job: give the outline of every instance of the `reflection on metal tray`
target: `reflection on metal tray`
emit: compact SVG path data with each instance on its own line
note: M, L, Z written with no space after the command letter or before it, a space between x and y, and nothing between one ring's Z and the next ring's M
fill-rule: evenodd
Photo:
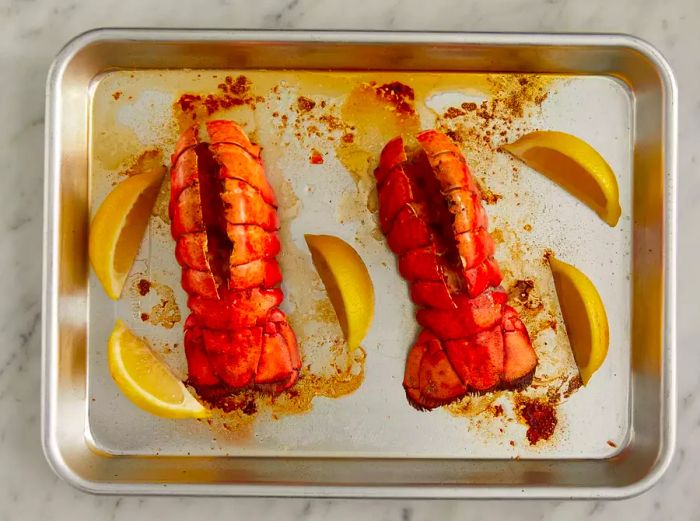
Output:
M48 459L59 474L81 488L97 492L146 493L451 497L617 497L637 493L657 480L672 454L674 425L675 84L666 64L648 45L626 36L101 30L79 37L60 53L50 75L48 89L44 383L44 444ZM154 219L123 299L115 305L104 296L87 266L86 241L90 213L108 191L127 158L151 148L168 157L178 130L172 106L183 92L214 92L225 75L247 77L255 107L236 106L216 114L243 122L262 144L272 183L281 195L284 251L282 263L291 320L312 322L302 334L303 357L315 367L327 365L337 325L315 320L305 308L327 305L304 256L303 233L339 234L356 247L368 265L378 295L375 324L365 342L364 380L355 392L336 399L316 398L306 414L261 413L247 425L224 429L204 423L159 420L136 409L118 394L108 374L104 346L116 316L131 319L131 326L150 338L180 375L186 372L180 348L171 349L181 336L181 322L170 328L142 322L136 309L153 305L132 290L141 276L157 282L185 310L166 225ZM416 331L412 309L391 255L365 215L374 183L355 168L338 128L302 116L293 109L299 96L310 96L325 107L324 116L341 116L354 87L372 82L399 81L414 88L419 127L439 126L455 135L488 139L487 151L465 138L470 163L482 183L504 200L487 206L509 288L520 279L532 280L543 303L555 303L550 274L538 258L549 247L566 260L583 267L600 288L610 318L611 346L607 362L590 386L558 406L559 426L551 442L530 447L517 420L464 415L466 406L419 413L407 406L400 384L405 353ZM495 151L499 143L537 127L572 132L595 144L617 172L624 216L616 228L609 228L541 176L513 170L513 160ZM562 327L536 333L535 343L543 363L538 371L540 393L567 385L575 372ZM522 81L534 86L512 112L495 114L502 126L477 128L467 114L456 116L449 108L478 106ZM531 330L548 318L560 323L559 309L552 304L529 322ZM311 150L324 155L322 169L308 161ZM355 71L357 63L369 64L367 70Z

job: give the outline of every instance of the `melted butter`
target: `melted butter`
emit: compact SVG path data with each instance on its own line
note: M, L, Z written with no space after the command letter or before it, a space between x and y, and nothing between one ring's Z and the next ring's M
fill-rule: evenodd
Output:
M93 115L92 122L97 129L93 131L90 158L92 162L107 170L117 169L123 165L128 158L142 154L143 144L139 141L136 133L130 128L118 122L116 116L117 106L110 106L119 103L110 97L112 104L107 99L100 103L95 101L92 111Z
M251 391L245 393L240 396L241 403L254 403L254 413L244 413L243 408L225 412L215 409L213 419L208 423L219 431L223 429L233 432L233 439L240 440L250 438L254 432L252 425L259 414L268 414L274 421L286 415L304 414L312 409L314 398L321 397L337 399L352 393L358 389L364 380L366 352L361 346L349 354L343 340L339 339L338 343L341 347L337 349L333 359L329 366L331 370L328 374L317 374L307 365L303 366L298 380L293 387L277 395Z
M381 96L377 85L362 82L349 92L342 105L341 116L344 123L349 126L353 134L352 143L341 142L336 148L337 157L356 181L369 176L373 182L372 173L377 163L380 152L386 142L395 137L400 136L410 139L420 130L420 120L413 107L413 100L410 100L410 110L401 110L393 103L385 97Z
M343 349L343 353L336 357L332 365L333 373L328 375L321 375L303 371L299 380L292 390L272 400L268 399L266 406L270 407L273 414L296 414L309 411L312 407L312 402L316 397L339 398L347 395L358 389L364 380L364 373L366 353L360 346L351 355L347 355L347 349Z
M151 284L151 288L157 296L158 302L152 306L147 313L150 318L148 319L151 324L161 326L167 329L172 329L181 319L180 309L177 303L173 289L165 284L153 281Z

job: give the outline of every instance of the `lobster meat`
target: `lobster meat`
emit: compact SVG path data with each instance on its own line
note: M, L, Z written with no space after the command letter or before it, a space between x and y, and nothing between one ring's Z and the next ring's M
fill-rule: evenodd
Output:
M428 410L454 401L469 393L483 393L499 389L514 389L529 385L538 362L527 331L516 310L507 304L507 295L500 285L502 277L494 256L495 244L488 232L488 219L481 202L480 192L459 149L446 134L428 129L416 135L419 146L414 150L407 149L401 136L389 141L382 151L375 175L378 189L380 226L390 248L398 257L398 267L401 274L409 283L411 298L418 307L416 318L422 329L407 356L403 385L410 403L419 410Z
M284 314L278 307L284 298L279 285L283 277L275 257L279 252L277 201L265 174L259 147L251 142L241 127L232 121L218 120L205 123L206 138L202 139L199 126L193 126L182 132L171 160L171 186L169 208L172 235L176 242L175 255L182 268L182 285L188 296L188 306L191 312L184 326L184 343L190 383L202 394L214 392L230 394L253 387L277 393L293 385L298 377L301 363L295 335Z

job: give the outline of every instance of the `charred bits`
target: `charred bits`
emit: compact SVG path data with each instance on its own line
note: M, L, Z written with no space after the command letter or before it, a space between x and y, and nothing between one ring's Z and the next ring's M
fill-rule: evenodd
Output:
M409 86L397 81L389 83L376 87L376 94L390 103L398 113L412 114L414 113L413 102L415 98L414 90Z
M297 100L297 107L300 112L308 112L312 110L315 106L316 102L304 96L299 96Z
M566 390L563 393L563 397L568 399L571 396L579 389L583 386L583 382L581 376L578 374L571 378L568 382Z
M178 104L183 112L192 112L195 108L198 103L201 102L202 98L201 96L192 94L183 94L178 100L177 104Z
M466 114L466 112L455 107L449 107L445 113L444 112L443 117L447 119L451 119L462 116Z
M553 434L558 422L556 414L556 410L553 405L539 400L522 399L518 401L517 408L518 413L528 427L527 434L527 438L530 444L534 445L543 440L548 440Z
M497 203L503 196L494 192L487 188L481 186L481 200L485 203L489 205L493 205Z
M234 79L232 76L226 76L225 81L217 85L217 92L204 95L189 93L181 95L176 104L184 114L191 115L191 119L196 119L202 112L206 112L206 115L211 115L220 110L229 108L240 105L247 104L254 108L256 100L250 93L251 82L246 76L240 75Z
M526 309L531 311L540 309L544 306L541 301L535 294L535 285L533 280L526 279L516 280L516 282L509 293L509 298L519 303Z
M258 409L254 395L251 393L243 393L232 395L230 389L223 386L194 386L197 391L199 398L214 408L219 409L225 413L229 413L238 411L248 416L256 414ZM188 381L189 386L193 383Z
M151 286L151 282L145 279L140 279L137 284L138 291L141 296L145 296L146 295L150 292Z

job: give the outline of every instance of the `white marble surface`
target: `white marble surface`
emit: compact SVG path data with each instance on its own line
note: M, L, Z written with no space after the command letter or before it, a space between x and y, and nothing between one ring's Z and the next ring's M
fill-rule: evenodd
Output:
M254 2L221 0L204 9L199 2L112 0L98 3L55 0L0 0L0 163L4 182L0 195L0 320L0 520L19 519L174 519L359 519L548 519L700 519L700 496L696 477L700 459L696 436L700 436L700 352L692 335L700 277L692 269L700 252L700 183L697 146L700 138L700 3L696 0L617 0L569 0L437 1L360 0L338 2L258 0ZM638 498L618 502L474 502L375 501L96 497L77 492L53 475L43 458L39 438L40 320L44 95L45 74L56 51L71 37L87 29L105 25L120 26L254 28L339 28L394 29L630 32L648 40L660 48L674 67L680 87L680 224L678 332L679 362L679 444L673 464L659 485Z

